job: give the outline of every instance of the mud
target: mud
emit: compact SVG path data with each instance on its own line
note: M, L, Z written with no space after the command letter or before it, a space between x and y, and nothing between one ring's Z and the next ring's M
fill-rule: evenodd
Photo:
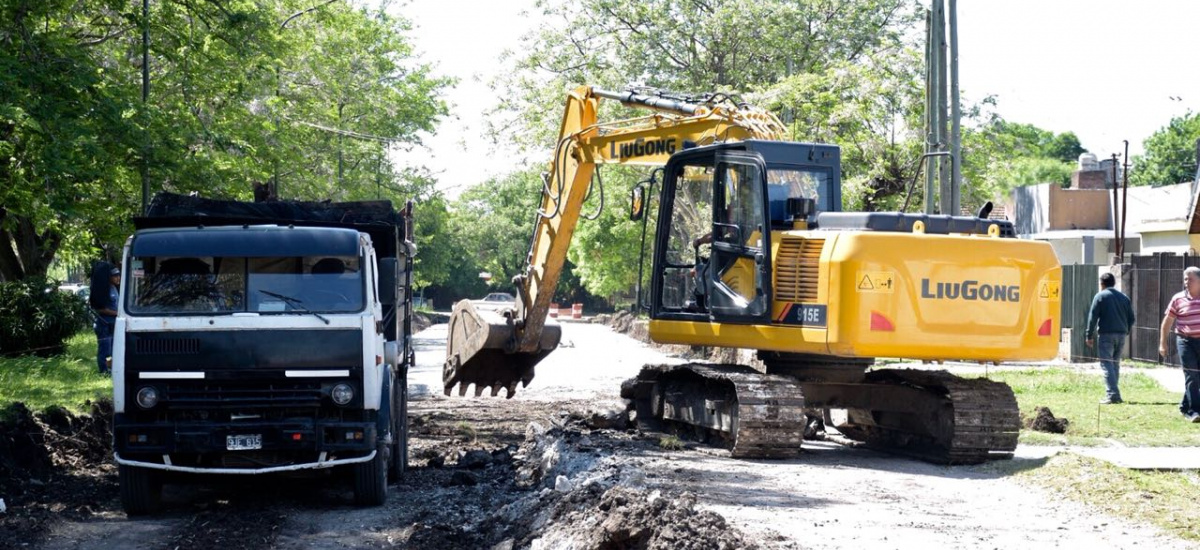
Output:
M1029 429L1047 433L1064 434L1069 424L1069 420L1065 418L1056 418L1048 407L1037 407L1033 418L1027 420L1026 424Z
M5 500L7 511L0 515L0 548L17 547L24 541L35 540L47 532L54 523L64 518L83 519L115 510L115 467L107 461L111 453L111 401L90 404L90 414L74 415L59 407L35 414L21 403L14 403L0 413L0 482L0 497Z

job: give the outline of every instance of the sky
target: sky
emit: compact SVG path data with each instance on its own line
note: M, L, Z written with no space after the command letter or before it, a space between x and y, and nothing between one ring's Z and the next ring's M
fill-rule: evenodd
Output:
M1131 155L1140 154L1143 140L1174 117L1200 110L1200 2L1185 0L959 0L960 80L964 103L995 94L998 114L1007 120L1031 124L1057 132L1075 131L1085 148L1102 158L1123 151L1122 140L1129 140ZM497 102L487 83L503 69L498 60L502 51L519 47L520 37L540 24L533 0L411 0L392 9L413 22L412 38L424 61L434 64L437 74L457 78L459 83L446 94L452 110L435 135L424 137L425 146L394 155L398 162L424 164L439 178L439 187L451 198L470 186L525 165L528 160L504 145L489 142L483 135L484 113Z

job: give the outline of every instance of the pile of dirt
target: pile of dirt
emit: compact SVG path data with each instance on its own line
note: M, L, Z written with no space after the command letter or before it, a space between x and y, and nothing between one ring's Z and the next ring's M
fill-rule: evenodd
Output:
M434 513L418 518L402 546L433 549L471 547L511 550L554 548L631 548L635 549L700 548L754 548L753 543L716 513L696 508L696 497L689 493L666 493L645 488L645 473L623 456L631 446L645 450L647 443L638 441L628 431L595 426L594 410L565 411L527 424L524 439L508 461L497 469L494 450L491 464L483 469L469 470L475 461L467 458L476 454L482 460L484 452L463 453L455 473L480 475L479 485L462 489L481 492L493 505L489 512L471 516L469 508L446 503ZM608 427L608 418L599 423Z
M52 407L41 413L34 414L21 402L14 403L0 414L0 467L0 494L12 495L32 481L35 486L56 474L100 467L106 463L111 453L111 425L113 410L111 401L104 400L90 404L90 414L75 415L60 407Z
M758 547L738 530L728 525L724 518L715 512L696 509L696 495L686 491L672 496L656 491L619 486L607 488L595 483L566 494L551 506L549 521L530 542L531 547L553 548L642 549L651 550L684 549L740 549Z
M8 511L0 515L0 540L32 540L47 529L51 522L61 517L87 517L100 510L109 510L116 494L115 467L111 465L111 426L113 410L111 401L105 400L90 404L90 414L75 415L57 406L35 415L23 403L14 403L0 413L0 496L4 500Z
M414 312L412 319L412 329L414 333L420 332L435 324L445 323L449 323L449 315L431 312Z
M639 319L636 315L627 311L619 311L611 315L603 314L595 317L594 322L607 325L615 331L645 343L652 343L649 337L647 320Z
M1047 433L1064 434L1069 424L1069 420L1065 418L1056 418L1048 407L1037 407L1035 410L1035 416L1027 421L1027 427L1033 430Z

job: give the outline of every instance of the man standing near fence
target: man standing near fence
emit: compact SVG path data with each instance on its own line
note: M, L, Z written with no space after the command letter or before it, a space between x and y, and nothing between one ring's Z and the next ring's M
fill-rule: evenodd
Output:
M1104 374L1107 396L1101 403L1110 404L1122 403L1119 387L1119 365L1125 340L1135 319L1129 298L1115 288L1115 277L1110 273L1103 273L1099 279L1100 290L1093 298L1087 320L1086 344L1090 348L1096 349Z
M1160 329L1159 354L1164 358L1168 357L1168 337L1173 323L1176 336L1176 345L1184 375L1185 386L1180 408L1181 413L1191 422L1200 424L1200 267L1189 267L1184 270L1184 290L1173 296L1168 305Z

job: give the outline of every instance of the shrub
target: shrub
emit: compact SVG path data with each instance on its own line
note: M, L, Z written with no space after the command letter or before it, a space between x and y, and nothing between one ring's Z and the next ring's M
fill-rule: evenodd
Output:
M64 352L66 339L83 329L90 321L89 308L83 299L73 294L55 290L55 282L45 278L30 278L26 280L0 283L0 355L6 356L25 355L52 356Z

